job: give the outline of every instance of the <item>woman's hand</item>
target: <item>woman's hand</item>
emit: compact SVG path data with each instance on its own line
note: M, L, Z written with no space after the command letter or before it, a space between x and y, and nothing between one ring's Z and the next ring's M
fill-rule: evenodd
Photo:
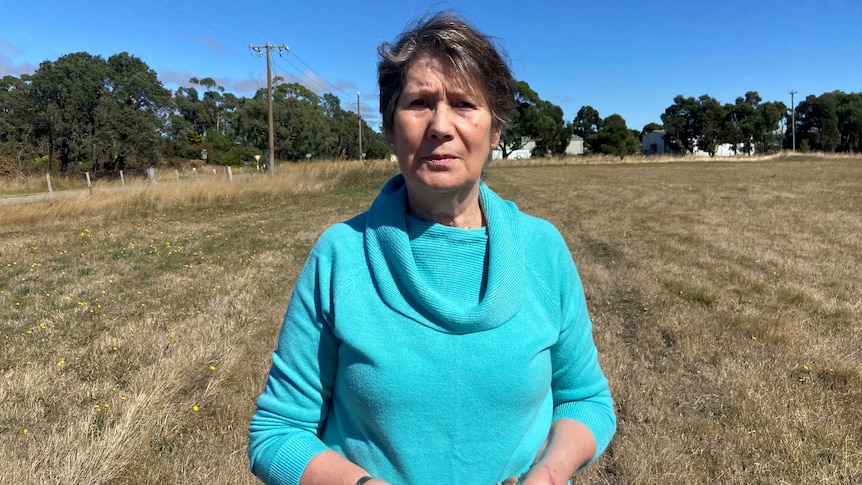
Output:
M595 441L590 431L582 423L569 419L562 418L553 423L545 444L537 454L535 463L519 482L512 482L521 485L566 485L572 476L580 467L591 459L595 452Z
M535 464L527 473L521 482L516 482L520 485L566 485L573 474L567 472L563 467L540 461Z

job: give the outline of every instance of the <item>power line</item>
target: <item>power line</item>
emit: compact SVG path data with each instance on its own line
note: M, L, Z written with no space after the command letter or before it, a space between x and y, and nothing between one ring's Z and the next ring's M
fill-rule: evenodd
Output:
M291 49L291 56L295 58L313 74L314 78L286 58L285 62L297 72L298 76L291 75L296 81L313 91L319 93L329 92L334 93L340 93L343 100L348 103L352 96L331 82L323 76L307 62L297 55L295 51ZM156 4L198 24L219 35L234 42L238 45L245 45L246 43L238 39L229 33L219 29L195 16L186 13L160 0L153 0ZM254 26L244 21L210 0L204 1L215 10L221 11L235 22L266 37L273 37ZM278 63L274 64L288 74L290 69L284 69ZM375 113L377 108L368 106ZM271 72L267 76L270 78Z
M227 33L222 31L191 15L185 13L171 6L161 2L158 0L154 0L154 4L155 3L182 16L199 24L229 39L236 41L240 45L244 44L244 42L238 39Z
M338 88L326 78L320 74L300 57L296 55L295 51L291 51L292 56L305 66L312 73L316 76L315 82L324 84L316 89L304 81L308 78L303 71L288 60L287 62L300 74L296 78L297 82L316 92L337 91L341 93L345 99L349 99L351 95ZM226 38L234 41L239 45L243 45L246 43L229 34L219 29L194 16L181 11L170 5L166 4L159 0L154 0L155 3L183 17L193 21ZM221 7L211 1L206 1L211 7L224 13L236 22L242 24L246 27L266 37L273 37L268 34L228 12Z

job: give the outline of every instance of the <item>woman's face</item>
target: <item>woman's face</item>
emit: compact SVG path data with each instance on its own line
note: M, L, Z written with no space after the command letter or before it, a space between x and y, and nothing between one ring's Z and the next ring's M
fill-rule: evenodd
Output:
M463 82L458 74L430 55L419 56L407 71L405 85L395 108L393 130L386 136L393 146L412 201L419 197L431 197L445 194L462 198L477 190L482 171L492 146L499 142L500 132L492 128L492 115L482 95Z

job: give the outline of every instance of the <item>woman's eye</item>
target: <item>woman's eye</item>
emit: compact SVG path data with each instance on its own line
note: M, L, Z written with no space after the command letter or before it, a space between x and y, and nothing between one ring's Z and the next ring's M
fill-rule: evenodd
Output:
M455 107L458 108L470 109L474 109L476 105L473 103L469 101L461 101L454 104Z
M426 106L427 104L424 100L420 99L414 99L416 100L412 100L409 104L409 106L415 107L419 107Z

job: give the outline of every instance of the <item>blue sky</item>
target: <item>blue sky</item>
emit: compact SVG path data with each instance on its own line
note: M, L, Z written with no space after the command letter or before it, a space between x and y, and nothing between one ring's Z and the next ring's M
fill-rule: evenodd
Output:
M0 9L0 76L34 72L40 62L81 50L105 58L126 51L148 64L172 91L192 77L212 77L229 92L248 97L265 84L266 61L251 51L247 45L286 44L291 52L274 58L274 73L290 81L300 81L319 93L331 92L340 97L344 109L356 110L356 93L361 92L362 114L372 127L379 127L375 66L377 45L395 38L407 23L430 10L455 9L506 48L516 79L525 80L541 97L563 108L566 120L572 120L581 106L590 104L604 117L616 113L624 117L630 128L641 129L647 122L656 121L678 93L688 96L710 95L727 104L748 91L758 91L764 101L783 101L790 106L790 90L797 90L796 103L806 96L835 90L862 92L862 3L857 0L728 0L720 2L695 0L518 1L502 0L433 2L410 0L372 0L335 2L330 0L253 2L216 0L33 0L4 2Z

